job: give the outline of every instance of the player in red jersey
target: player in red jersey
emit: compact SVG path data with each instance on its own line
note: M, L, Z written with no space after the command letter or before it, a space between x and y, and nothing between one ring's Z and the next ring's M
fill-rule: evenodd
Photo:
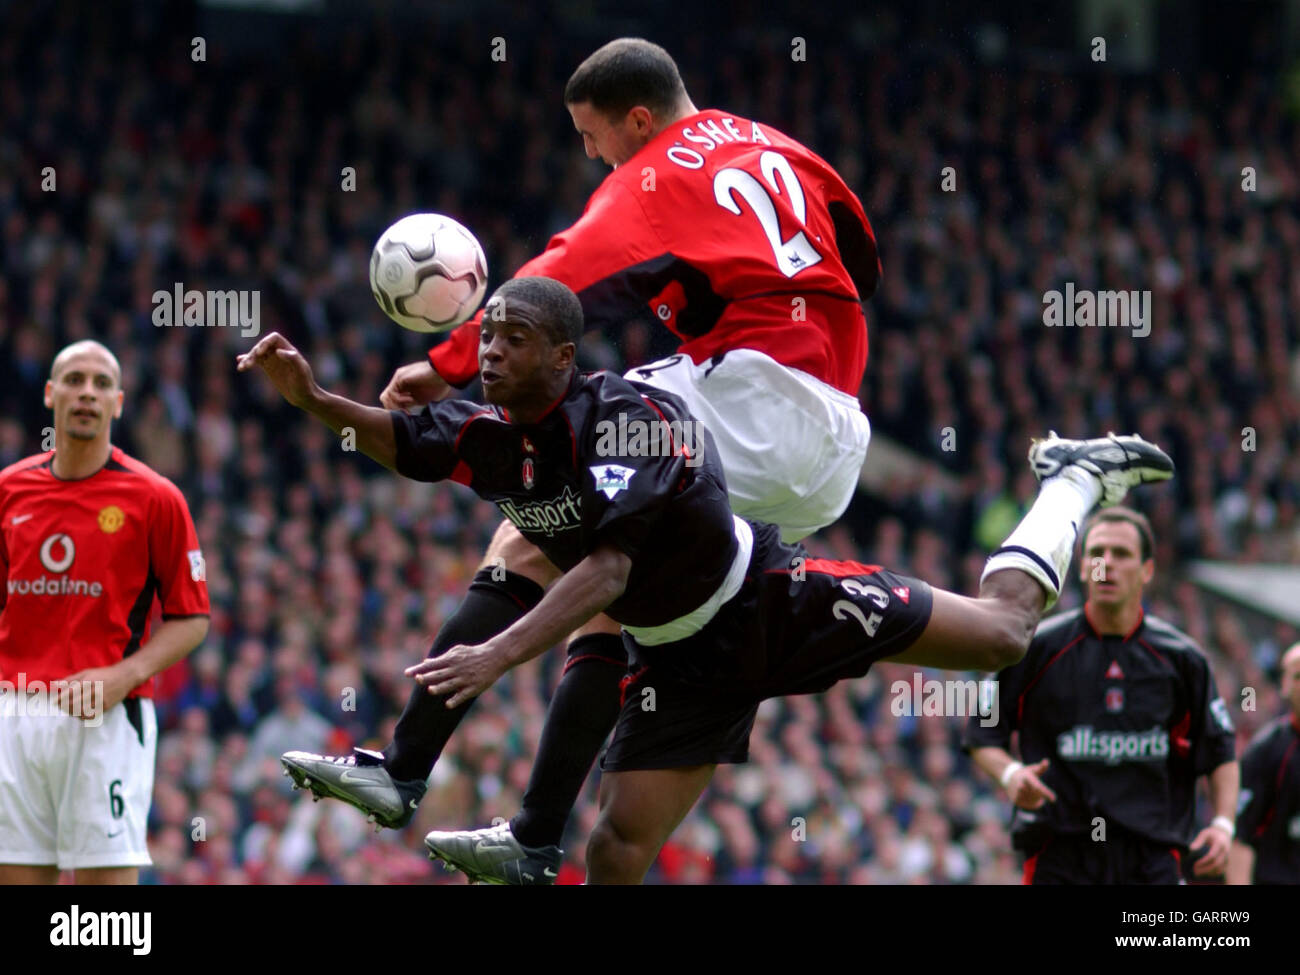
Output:
M64 348L54 360L44 399L54 416L54 450L23 459L0 472L0 775L0 884L57 883L60 870L74 870L77 884L128 884L137 882L138 867L149 865L145 823L151 803L157 730L151 698L153 676L184 657L202 641L208 629L208 604L203 560L186 502L175 486L110 443L111 422L123 409L119 364L110 351L95 341L82 341ZM162 605L163 621L151 634L149 624L155 593Z
M866 363L867 337L861 302L875 291L880 273L874 233L859 200L826 161L776 129L728 112L696 109L668 52L643 40L625 38L606 44L578 67L566 86L564 100L587 152L615 168L593 194L581 218L515 275L556 278L578 294L587 328L617 328L635 317L659 320L681 340L680 354L631 370L626 376L678 395L713 437L736 514L777 524L784 542L795 542L837 519L852 500L871 432L856 396ZM618 716L618 688L628 662L618 626L602 614L570 638L565 674L555 694L522 813L511 824L511 841L528 848L554 849L592 762ZM430 655L484 640L521 617L560 573L508 521L502 523L464 605L445 624ZM385 767L404 795L397 819L338 777L352 775L332 760L308 761L290 772L328 780L386 826L409 820L410 792L418 791L464 710L415 691L385 756ZM388 409L409 409L444 397L476 376L481 313L430 352L427 360L399 368L380 398Z

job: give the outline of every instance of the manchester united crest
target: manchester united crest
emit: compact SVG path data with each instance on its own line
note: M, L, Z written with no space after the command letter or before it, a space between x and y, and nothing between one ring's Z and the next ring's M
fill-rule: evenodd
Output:
M521 473L523 486L527 490L531 490L535 483L535 476L534 463L531 457L527 457L523 460Z
M98 525L104 533L112 534L117 532L124 525L125 517L123 510L118 505L108 505L98 512Z

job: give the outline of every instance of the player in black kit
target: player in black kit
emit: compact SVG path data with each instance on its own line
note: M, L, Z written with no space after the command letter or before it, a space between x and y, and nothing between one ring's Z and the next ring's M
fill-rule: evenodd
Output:
M1300 642L1290 648L1282 657L1281 693L1288 705L1288 712L1267 725L1256 734L1241 756L1242 778L1236 838L1231 851L1227 876L1228 882L1236 884L1300 884Z
M1152 531L1145 517L1127 508L1111 508L1095 515L1085 527L1079 573L1088 595L1085 607L1042 622L1023 660L997 674L998 722L986 726L976 717L967 724L966 744L977 764L1005 786L1014 804L1013 845L1025 855L1024 882L1036 884L1178 884L1181 860L1190 848L1204 851L1192 866L1197 877L1222 874L1233 833L1238 780L1233 727L1204 655L1189 637L1142 609L1142 591L1154 572ZM1193 840L1196 778L1207 774L1215 817ZM1022 764L1008 753L1012 731L1018 732Z
M319 389L303 357L278 334L267 336L239 361L241 371L260 365L285 397L340 432L351 427L360 450L399 473L419 479L456 479L497 504L564 574L541 597L520 587L518 595L535 603L522 619L498 633L485 605L478 642L444 646L406 672L435 697L414 696L403 716L402 734L384 755L357 751L331 769L355 797L358 781L413 804L424 785L397 777L403 749L419 746L419 735L448 736L459 710L508 669L543 652L600 610L623 625L632 665L624 682L624 706L603 766L600 817L587 849L590 882L638 882L720 763L743 761L758 704L767 697L824 690L841 678L862 676L880 658L950 669L997 668L1021 658L1043 609L1054 601L1071 557L1076 525L1097 502L1116 503L1132 485L1170 478L1173 464L1158 448L1134 436L1075 442L1054 437L1033 444L1029 459L1044 485L1031 512L987 565L979 599L951 594L876 566L810 559L802 547L783 544L772 525L735 518L728 506L724 477L706 433L693 452L675 437L608 438L609 424L669 431L691 421L676 396L606 373L578 374L572 361L583 327L581 307L571 291L549 278L515 278L496 291L482 320L479 355L487 408L453 400L432 404L416 416L361 406ZM331 795L334 779L311 781L299 769L294 777Z

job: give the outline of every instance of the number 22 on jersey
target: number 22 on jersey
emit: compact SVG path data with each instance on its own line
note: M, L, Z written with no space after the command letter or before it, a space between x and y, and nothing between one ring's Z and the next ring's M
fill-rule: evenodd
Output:
M782 239L776 207L771 195L788 195L791 207L802 228L806 223L806 201L804 192L793 169L783 155L768 149L759 156L759 168L767 187L751 174L741 169L728 167L718 170L713 179L714 196L717 203L739 217L744 214L737 196L742 199L757 218L772 249L777 267L786 277L791 278L822 260L822 256L813 246L802 229L787 239Z

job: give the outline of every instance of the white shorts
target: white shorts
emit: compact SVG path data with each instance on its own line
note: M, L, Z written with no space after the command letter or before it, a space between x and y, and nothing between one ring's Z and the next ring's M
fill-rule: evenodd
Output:
M651 385L681 397L691 414L705 424L718 448L734 513L746 518L779 525L783 541L794 542L833 522L845 511L856 489L870 439L870 424L855 398L803 372L782 365L760 351L741 349L727 352L719 363L715 359L697 365L683 353L626 372L625 378Z
M107 711L98 727L56 710L47 692L0 689L0 863L19 865L56 865L60 870L152 865L147 846L147 820L153 793L157 728L153 702L145 698L139 701L140 732L132 725L125 702Z

